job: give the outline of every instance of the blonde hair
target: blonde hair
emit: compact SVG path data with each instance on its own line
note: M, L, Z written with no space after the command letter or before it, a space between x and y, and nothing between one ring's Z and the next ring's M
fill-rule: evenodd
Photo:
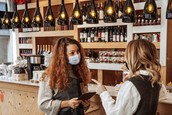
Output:
M148 71L151 77L151 82L152 86L155 82L159 82L161 77L160 73L161 67L160 63L159 63L155 45L147 40L141 39L137 40L134 40L129 42L126 49L125 54L126 61L128 65L130 72L130 77L132 77L138 74L137 72L140 70L144 70Z

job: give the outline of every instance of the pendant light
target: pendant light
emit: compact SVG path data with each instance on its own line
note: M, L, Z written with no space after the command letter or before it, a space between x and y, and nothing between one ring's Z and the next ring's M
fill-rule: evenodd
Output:
M172 19L172 0L168 0L168 3L166 11L166 19Z
M36 0L36 7L33 17L32 23L32 27L43 27L43 21L42 16L40 12L39 4L39 0Z
M90 3L89 7L87 11L87 14L86 23L91 24L98 24L99 23L99 19L97 13L96 7L94 1L95 0L91 0L91 5Z
M58 25L68 25L69 21L69 18L64 4L64 0L62 0L61 8L60 9L60 13L58 15L58 19L57 22L58 20Z
M21 23L18 12L17 11L17 4L14 0L13 4L14 6L14 11L12 19L12 23L11 24L12 28L20 28L21 27Z
M2 24L1 28L4 29L10 29L11 27L11 22L10 17L8 11L7 2L5 5L6 10L5 10Z
M83 24L83 19L81 10L79 5L78 0L76 0L76 2L72 15L72 19L71 20L72 24L76 25L81 24Z
M143 12L143 18L149 20L157 19L157 6L155 0L146 0L146 1Z
M124 7L123 11L122 22L127 23L131 23L135 22L135 10L133 4L131 0L127 0Z
M107 23L112 22L116 22L116 18L114 6L112 0L108 0L108 4L107 2L104 13L104 22Z
M48 0L48 6L45 17L44 24L45 27L55 27L55 20L54 15L52 11L51 4L51 0Z
M25 8L22 19L21 23L21 27L24 28L31 28L31 22L29 13L28 9L27 0L25 2Z

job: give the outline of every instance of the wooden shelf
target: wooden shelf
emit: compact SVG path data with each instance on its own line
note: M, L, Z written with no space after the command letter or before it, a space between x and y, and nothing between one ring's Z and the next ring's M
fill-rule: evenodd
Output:
M33 47L33 45L31 44L19 44L19 49L32 49Z
M32 54L20 54L20 56L30 56L34 54Z
M97 43L94 42L90 43L81 43L82 47L86 49L104 49L115 48L119 49L128 47L127 46L127 42L99 42ZM156 47L158 49L160 49L160 42L157 42L153 43Z
M88 68L91 69L105 70L113 70L122 71L122 67L125 65L123 64L109 63L87 63Z
M127 44L127 42L99 42L95 43L97 42L93 42L91 43L81 43L82 47L86 49L102 49L100 48L104 49L113 48L118 48L118 49L122 48L126 48Z
M145 2L140 2L138 3L134 3L134 6L135 10L143 10L144 8ZM157 8L161 7L162 1L156 1Z
M78 25L77 28L87 28L98 27L111 26L117 26L124 25L128 25L131 23L124 23L123 24L122 19L117 19L117 22L111 23L104 23L104 21L103 20L99 20L99 23L97 24L88 24L85 22L84 21L83 25Z
M21 32L19 33L19 37L51 37L56 36L54 37L65 36L74 36L74 30L65 30L61 31L47 31L33 32Z
M61 5L61 1L59 0L52 0L51 3L52 6L57 5ZM40 7L44 7L48 6L48 1L40 1L39 4ZM35 8L36 8L36 2L32 3L28 3L28 9ZM25 8L25 4L21 4L17 6L18 8L18 10L24 10ZM65 4L75 3L75 0L65 0Z
M133 29L133 33L150 33L161 32L161 25L149 25L147 26L134 26Z

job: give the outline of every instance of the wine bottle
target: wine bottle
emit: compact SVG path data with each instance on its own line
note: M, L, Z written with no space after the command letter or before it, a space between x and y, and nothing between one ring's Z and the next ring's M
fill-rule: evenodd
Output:
M158 18L156 22L156 25L160 25L161 23L161 10L159 9L157 10L158 14ZM171 5L172 5L172 4L171 3Z
M118 16L119 8L118 4L118 0L116 0L115 7L115 14L116 18L120 18Z
M155 0L146 0L146 1L143 12L143 18L146 19L150 20L155 19L157 19L157 6Z
M80 42L84 42L84 35L83 30L84 30L83 28L80 32Z
M166 11L166 19L172 19L172 6L171 8L172 4L172 0L168 0L168 3Z
M122 22L127 23L131 23L135 22L135 10L133 4L131 0L127 0L124 7L122 19Z
M109 41L108 39L109 42L113 42L113 28L111 26L109 29Z
M88 28L87 39L86 43L87 42L91 42L91 30L92 29Z
M109 36L109 31L107 26L105 29L105 36L104 41L107 42L108 42Z
M94 42L94 28L91 28L90 34L91 40L91 42Z
M84 22L86 18L86 4L85 2L82 6L83 19Z
M111 41L115 42L116 40L116 27L114 25L113 32L113 40Z
M41 46L37 45L37 53L35 54L40 54L40 47Z
M98 40L98 28L95 28L94 35L94 42L98 42L99 38Z
M101 42L101 34L102 30L101 32L101 27L99 27L98 30L98 42Z
M119 4L118 17L121 18L122 18L123 14L123 2L120 0L119 0Z
M100 3L99 14L99 20L103 20L104 14L103 6L103 2Z
M116 28L116 42L120 42L120 29L118 25Z
M83 33L83 42L87 42L88 33L86 28L84 28Z
M105 40L105 31L104 26L101 30L101 42L104 42Z

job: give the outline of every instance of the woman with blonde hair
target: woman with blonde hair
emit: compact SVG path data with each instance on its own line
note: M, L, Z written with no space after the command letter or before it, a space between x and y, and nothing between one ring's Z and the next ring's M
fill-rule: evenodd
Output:
M129 42L126 49L125 56L126 62L128 66L129 70L128 69L129 73L128 79L124 82L119 91L117 96L116 101L113 99L107 91L105 87L97 81L93 79L92 80L99 85L97 92L100 96L102 103L107 115L155 115L156 113L158 102L160 89L161 89L160 79L161 77L160 73L161 67L158 58L155 45L147 40L141 39L137 40L134 40Z
M83 92L86 92L87 87L86 87L88 82L90 81L90 74L85 62L83 49L79 43L79 42L73 39L67 38L62 38L58 39L54 46L53 52L50 64L43 75L42 76L40 80L40 83L38 97L38 107L48 115L84 115L83 106L81 103L81 101L77 99Z

